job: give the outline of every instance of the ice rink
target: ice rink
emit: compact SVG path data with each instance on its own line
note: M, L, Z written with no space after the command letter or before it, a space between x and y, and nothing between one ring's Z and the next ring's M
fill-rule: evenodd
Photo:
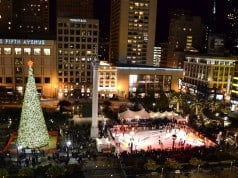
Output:
M205 146L209 147L211 146L215 146L215 143L186 126L181 127L173 128L154 129L142 128L144 127L127 129L127 131L118 131L119 129L112 128L111 133L114 138L114 144L116 145L117 151L121 152L124 151L139 150L144 149L142 150L155 149L166 149L196 147Z

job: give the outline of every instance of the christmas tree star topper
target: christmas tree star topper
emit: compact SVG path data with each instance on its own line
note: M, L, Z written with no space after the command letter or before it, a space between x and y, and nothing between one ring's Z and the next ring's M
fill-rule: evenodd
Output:
M33 66L33 61L31 60L28 61L28 66L31 67Z

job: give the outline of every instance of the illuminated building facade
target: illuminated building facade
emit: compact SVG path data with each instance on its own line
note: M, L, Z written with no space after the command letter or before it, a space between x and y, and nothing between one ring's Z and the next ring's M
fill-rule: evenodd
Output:
M154 47L154 55L153 62L153 66L160 66L161 56L162 51L161 47Z
M113 66L106 62L101 61L99 66L98 71L99 79L98 90L100 94L100 98L112 98L116 96L117 94L117 70L116 66Z
M219 100L223 100L225 96L230 89L230 78L234 75L235 63L236 59L231 57L219 57L205 56L191 55L186 57L184 64L184 73L183 80L185 89L191 93L196 93L194 94L200 95L204 97L208 97L211 99Z
M237 109L238 103L238 62L236 62L235 65L234 75L232 79L231 89L230 90L230 100L232 105L231 110L234 111Z
M153 66L153 51L155 40L156 19L157 9L157 0L130 0L126 1L122 0L112 0L111 3L110 43L109 44L109 59L111 63L135 64L139 64Z
M168 91L172 90L177 91L179 91L178 84L179 79L183 76L183 69L160 68L158 67L142 67L130 66L132 67L120 66L122 67L117 67L117 84L118 96L127 98L135 95L136 93L139 94L143 97L148 91L152 91L156 94L159 90Z
M93 77L92 72L92 59L97 53L98 48L99 28L99 24L98 20L92 19L79 19L57 18L57 63L59 82L59 97L73 96L74 91L77 90L79 94L83 97L89 97L92 86Z
M55 41L49 40L40 40L18 39L0 39L0 85L6 87L9 92L13 91L17 91L22 94L23 94L27 80L28 70L27 62L31 59L34 63L34 73L36 85L38 91L42 96L49 97L56 97L57 82L56 63L54 59L56 58L55 53L56 49L55 48L56 46Z

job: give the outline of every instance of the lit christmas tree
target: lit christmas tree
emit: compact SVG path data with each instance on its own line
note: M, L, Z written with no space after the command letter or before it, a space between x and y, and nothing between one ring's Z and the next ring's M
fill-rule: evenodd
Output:
M18 131L17 144L23 147L24 148L39 148L44 146L48 144L49 142L49 136L47 128L45 122L40 102L35 83L35 80L33 75L33 71L32 67L33 63L34 62L30 61L28 63L29 68L28 73L28 78L27 82L26 87L23 104L21 114L20 123Z

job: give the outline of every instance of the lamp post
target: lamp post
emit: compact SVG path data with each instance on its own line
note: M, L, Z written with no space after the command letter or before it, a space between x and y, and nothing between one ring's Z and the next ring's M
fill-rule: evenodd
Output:
M163 177L163 173L164 169L162 166L161 173L161 177Z
M230 166L230 171L232 171L233 161L231 161Z
M71 141L67 141L66 143L67 149L67 158L69 158L69 148L71 144Z
M200 169L200 164L199 164L197 169L197 173L199 173Z
M172 150L174 150L175 142L175 141L177 137L174 133L172 136L173 143L172 144Z
M17 166L19 163L19 152L22 148L22 146L17 144L16 147L17 147L16 152L17 150Z

